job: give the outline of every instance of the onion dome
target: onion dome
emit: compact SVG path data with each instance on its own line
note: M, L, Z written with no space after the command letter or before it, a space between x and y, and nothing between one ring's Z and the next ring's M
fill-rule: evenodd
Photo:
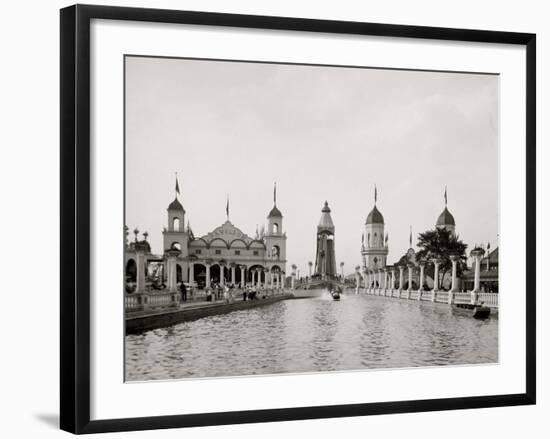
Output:
M168 210L174 210L181 211L185 212L185 211L182 205L177 198L169 204L167 211Z
M384 224L384 219L382 215L375 205L374 207L367 217L366 222L367 226L369 224Z
M279 217L277 218L282 218L282 214L278 208L277 208L275 204L274 206L270 212L269 213L268 218Z
M455 221L453 216L445 206L445 210L441 213L437 220L436 226L455 226Z
M334 224L331 217L330 212L331 214L331 209L329 208L328 203L326 200L324 206L322 209L322 214L318 225L318 229L324 229L333 230L334 228Z

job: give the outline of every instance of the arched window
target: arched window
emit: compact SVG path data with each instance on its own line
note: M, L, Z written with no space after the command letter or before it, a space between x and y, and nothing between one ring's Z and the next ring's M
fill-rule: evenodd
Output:
M271 254L273 258L279 259L280 255L280 250L279 246L275 245L274 245L271 250Z
M180 226L180 219L178 217L174 217L173 220L173 230L179 230Z
M174 242L172 243L170 248L173 249L181 251L181 247L180 243L176 242Z
M369 247L371 244L371 235L372 234L368 233L367 244Z
M126 270L126 281L129 282L136 282L137 272L137 267L136 262L134 259L130 259L127 261Z
M378 245L377 234L378 233L374 233L373 245L376 246Z
M278 223L273 223L273 233L279 233L279 227Z

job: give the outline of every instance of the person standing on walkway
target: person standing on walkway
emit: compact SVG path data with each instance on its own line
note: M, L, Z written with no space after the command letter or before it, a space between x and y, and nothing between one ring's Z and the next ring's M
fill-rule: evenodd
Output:
M184 302L188 301L187 300L187 289L185 283L182 281L180 284L181 297L181 301Z

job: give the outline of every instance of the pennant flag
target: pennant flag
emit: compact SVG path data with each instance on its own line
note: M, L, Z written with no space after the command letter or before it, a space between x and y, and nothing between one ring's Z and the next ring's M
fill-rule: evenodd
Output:
M177 176L177 172L176 174L176 181L175 190L177 194L180 194L180 190Z
M445 186L444 198L445 200L445 206L447 206L447 186Z

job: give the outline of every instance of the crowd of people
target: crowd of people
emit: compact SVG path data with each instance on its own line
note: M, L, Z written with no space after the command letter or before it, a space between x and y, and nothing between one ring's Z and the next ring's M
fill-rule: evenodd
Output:
M219 283L213 283L211 287L205 289L205 300L209 302L223 300L228 303L234 302L236 296L242 293L242 301L264 299L269 296L269 290L261 286L236 284L228 283L222 285ZM181 302L186 302L188 299L189 287L184 282L180 282L178 288L181 294Z

